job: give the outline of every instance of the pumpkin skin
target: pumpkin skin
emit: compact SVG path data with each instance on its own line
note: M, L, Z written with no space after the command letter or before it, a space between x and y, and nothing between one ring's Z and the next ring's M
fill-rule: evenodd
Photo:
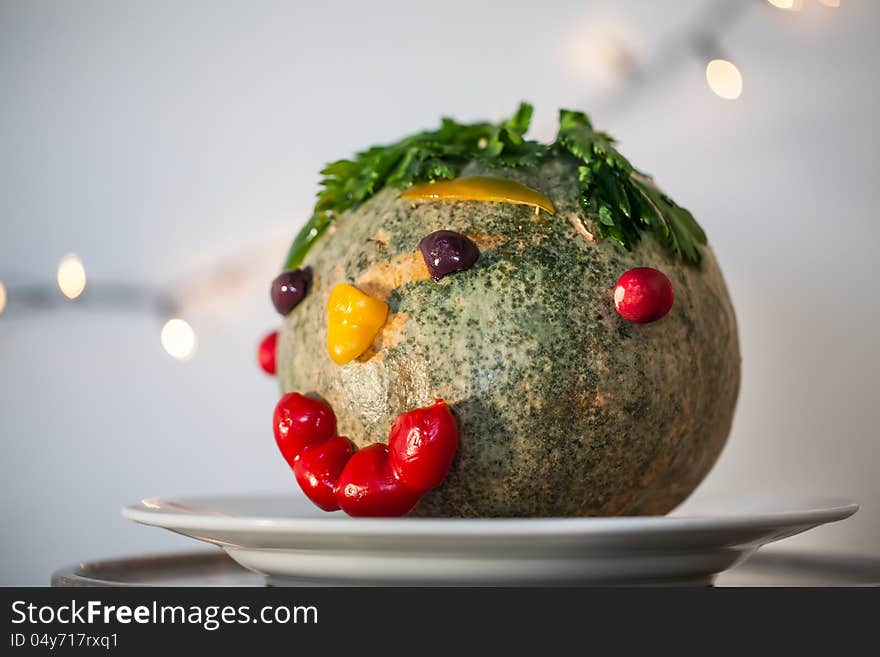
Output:
M672 256L647 233L631 252L610 242L589 239L598 233L594 219L585 216L578 202L576 166L571 157L559 155L527 169L490 169L471 163L463 174L508 177L546 194L557 208L554 216L525 206L473 201L410 202L399 198L400 190L386 188L356 209L342 213L305 258L314 278L307 297L285 318L278 340L277 367L281 391L315 392L329 402L336 412L339 432L360 447L386 440L391 423L399 413L445 398L459 421L459 449L443 485L426 494L410 515L465 517L579 516L665 514L685 499L706 475L722 450L730 429L740 382L740 361L735 315L712 250L702 246L702 265L689 265ZM369 351L343 367L333 363L326 348L328 295L335 285L346 281L390 304L389 317ZM627 322L614 311L613 292L618 276L633 267L654 267L666 273L675 289L672 311L657 322L638 325ZM417 246L426 234L443 229L464 233L477 243L482 253L472 269L432 281Z

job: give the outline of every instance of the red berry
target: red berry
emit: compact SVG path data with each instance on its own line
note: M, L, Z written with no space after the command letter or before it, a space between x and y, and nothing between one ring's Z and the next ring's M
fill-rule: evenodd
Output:
M292 466L296 479L306 496L319 507L327 512L339 509L334 493L335 488L341 472L354 452L354 446L348 438L340 436L306 447Z
M278 332L274 331L264 337L260 343L258 349L258 361L260 366L267 374L274 375L276 371L276 351Z
M431 406L417 409L400 414L393 423L390 431L388 444L390 453L391 467L397 479L406 487L421 494L439 485L445 478L457 449L458 441L458 432L455 419L445 401L439 399Z
M615 307L620 316L631 322L638 323L646 323L655 321L667 314L673 305L674 297L673 287L666 275L656 269L644 267L632 269L626 272L618 279L614 292L614 301Z
M295 393L284 394L276 405L273 418L273 428L277 444L288 464L292 467L306 446L333 438L336 434L336 419L332 408L323 401Z
M349 515L357 517L392 517L403 516L413 508L420 498L420 494L405 487L395 478L391 468L388 447L381 443L376 443L354 453L342 471L336 489L336 499L339 507Z

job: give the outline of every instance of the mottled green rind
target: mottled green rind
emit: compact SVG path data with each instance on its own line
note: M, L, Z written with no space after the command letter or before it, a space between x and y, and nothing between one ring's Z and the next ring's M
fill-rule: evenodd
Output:
M278 344L278 374L282 391L317 391L336 409L340 431L361 446L386 439L395 415L443 397L451 404L460 422L460 447L446 482L423 498L413 515L481 517L665 514L687 497L713 466L729 433L740 381L740 361L734 313L720 272L708 246L698 268L673 258L647 234L633 251L624 252L608 241L591 243L573 227L572 218L581 220L592 234L598 234L595 218L585 217L579 205L574 162L556 157L538 167L487 171L474 164L464 174L487 173L511 178L545 193L558 209L554 217L523 206L481 202L421 203L415 208L388 188L353 211L345 212L313 248L306 262L315 272L310 295L285 319ZM401 342L367 361L338 366L329 357L326 347L326 300L335 284L356 281L372 264L415 252L422 236L439 229L503 236L504 242L484 252L472 269L435 282L429 279L403 284L388 299L392 312L408 315ZM637 266L653 266L668 274L675 291L675 304L667 317L648 325L632 325L618 316L613 305L613 286L622 272Z

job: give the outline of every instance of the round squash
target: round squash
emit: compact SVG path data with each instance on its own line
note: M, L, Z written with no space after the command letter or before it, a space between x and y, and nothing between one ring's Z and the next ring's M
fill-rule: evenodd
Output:
M740 360L734 311L711 249L701 246L702 264L687 264L671 255L647 232L630 252L607 240L596 241L597 225L579 206L575 160L557 154L532 167L489 169L474 162L463 173L511 178L548 196L557 210L554 215L527 206L477 201L413 202L400 198L400 190L386 188L355 209L343 212L310 251L305 263L313 272L312 288L298 307L285 318L279 337L277 367L282 391L314 392L326 399L337 413L339 432L361 446L384 441L397 414L445 398L459 421L459 449L444 483L424 496L411 515L469 517L568 516L664 514L688 496L714 465L730 430L740 379ZM332 289L343 281L389 303L388 319L366 354L340 367L327 351L327 300ZM655 267L667 275L674 287L675 303L666 317L648 324L630 324L616 313L613 300L615 281L634 267ZM429 275L418 246L424 236L439 229L466 233L478 246L481 254L472 268L434 281Z

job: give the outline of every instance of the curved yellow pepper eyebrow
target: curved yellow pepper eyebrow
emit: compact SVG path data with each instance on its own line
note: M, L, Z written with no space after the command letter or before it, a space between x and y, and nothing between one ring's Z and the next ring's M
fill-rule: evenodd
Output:
M342 283L335 286L330 295L327 307L328 318L327 345L330 357L339 365L343 365L353 360L362 354L369 348L387 318L389 307L384 301L366 294L350 284Z
M527 205L542 209L551 214L555 214L555 207L548 197L536 190L508 179L483 176L471 176L449 180L417 184L412 186L401 194L401 198L415 200L468 200L498 202L521 205Z

